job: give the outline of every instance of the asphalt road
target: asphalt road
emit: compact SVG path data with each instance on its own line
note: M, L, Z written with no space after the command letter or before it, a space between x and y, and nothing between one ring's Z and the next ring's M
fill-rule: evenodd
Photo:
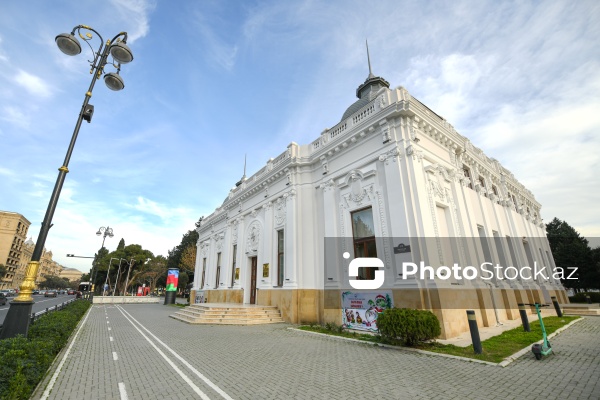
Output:
M75 297L74 295L59 295L55 298L51 297L46 297L42 294L43 295L33 295L34 300L35 302L32 308L32 312L37 312L53 306L64 302ZM0 307L0 324L3 324L5 318L9 308L10 302L16 297L9 297L6 305Z

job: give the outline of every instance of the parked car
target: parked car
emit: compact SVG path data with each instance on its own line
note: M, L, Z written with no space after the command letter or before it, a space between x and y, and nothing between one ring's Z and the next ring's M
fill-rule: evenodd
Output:
M12 291L9 289L2 289L1 291L0 289L0 293L1 293L6 297L10 297L14 295Z
M44 293L44 297L57 297L57 292L53 290L49 290Z
M3 294L5 293L0 293L0 305L6 305L7 299L5 295Z
M40 293L40 291L36 289L37 290L33 290L32 294L35 295L39 295Z

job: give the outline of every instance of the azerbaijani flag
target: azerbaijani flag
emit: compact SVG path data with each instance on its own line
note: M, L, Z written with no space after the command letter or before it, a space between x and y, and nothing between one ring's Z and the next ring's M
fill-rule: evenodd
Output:
M175 291L177 290L178 280L179 270L177 269L169 269L168 272L166 283L166 291Z

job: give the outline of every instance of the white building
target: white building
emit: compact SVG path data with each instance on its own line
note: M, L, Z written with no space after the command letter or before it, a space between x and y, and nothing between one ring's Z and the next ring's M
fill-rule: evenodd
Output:
M479 265L486 261L498 261L505 266L540 265L555 269L540 215L540 205L526 188L496 160L488 157L442 118L402 88L391 89L384 79L371 74L357 90L358 100L349 107L338 124L322 132L316 140L306 145L290 144L286 150L249 178L243 178L229 193L221 206L199 223L194 294L210 302L252 303L278 306L285 320L295 323L318 322L342 322L341 293L347 283L348 262L340 256L347 251L351 257L377 257L383 260L386 286L393 295L393 306L429 309L437 315L442 325L442 337L451 337L468 330L465 309L475 309L480 326L494 325L499 320L518 318L517 303L544 302L556 294L561 302L568 302L560 282L552 278L544 280L492 280L490 285L480 279L472 281L442 280L426 281L402 276L402 262L423 262L436 268L442 265ZM348 238L333 244L334 250L325 245L325 238ZM399 252L400 243L411 246L411 251ZM336 262L325 265L325 257L332 254Z

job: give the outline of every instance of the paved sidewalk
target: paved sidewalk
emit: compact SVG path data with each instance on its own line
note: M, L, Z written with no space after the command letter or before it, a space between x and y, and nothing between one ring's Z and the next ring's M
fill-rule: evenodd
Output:
M244 326L188 325L167 317L178 310L173 306L153 305L97 305L92 307L60 369L58 365L66 351L60 355L41 388L34 395L32 399L249 399L558 399L600 399L600 317L589 317L556 336L552 342L554 354L538 362L528 353L505 368L345 341L288 330L289 324ZM48 396L42 394L49 381L53 386ZM56 382L50 382L56 369Z

